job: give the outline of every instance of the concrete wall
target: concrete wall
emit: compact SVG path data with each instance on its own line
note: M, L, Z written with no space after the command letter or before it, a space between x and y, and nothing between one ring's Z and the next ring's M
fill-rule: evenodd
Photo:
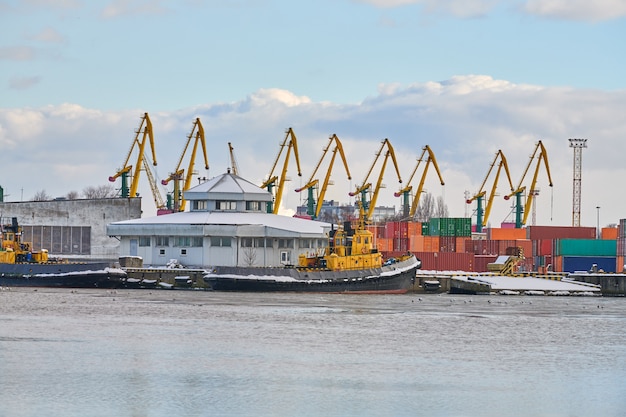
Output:
M91 254L82 258L99 259L108 259L117 260L120 255L120 244L118 240L107 236L106 225L113 222L141 218L141 198L108 198L102 199L57 200L38 202L0 202L0 217L2 217L3 223L10 222L12 217L17 217L18 223L23 226L91 226ZM56 255L50 251L51 256Z

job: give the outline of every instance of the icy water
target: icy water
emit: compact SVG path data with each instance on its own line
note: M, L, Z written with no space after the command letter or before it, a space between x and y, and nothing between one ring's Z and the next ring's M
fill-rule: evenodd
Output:
M156 416L497 416L602 417L626 415L626 298L416 295L372 296L292 294L247 294L188 291L15 289L0 291L0 416Z

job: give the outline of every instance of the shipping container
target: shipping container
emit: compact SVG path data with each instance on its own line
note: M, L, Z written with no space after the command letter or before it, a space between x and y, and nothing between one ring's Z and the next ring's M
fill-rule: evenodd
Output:
M439 251L439 236L424 236L424 252L435 252Z
M497 255L474 255L474 272L484 273L489 271L487 265L494 262L497 258Z
M554 241L553 254L559 256L603 256L612 257L616 256L616 240L590 239L558 239Z
M544 256L552 254L553 243L553 239L541 239L537 240L532 240L532 252L533 256Z
M601 229L601 238L607 240L616 240L618 237L618 228L616 227L605 227Z
M414 236L421 236L422 234L422 223L420 222L409 222L407 223L408 229L408 237L410 238Z
M554 264L559 264L561 269L556 272L567 272L572 273L578 271L590 271L595 264L597 267L598 271L611 272L616 272L616 267L617 257L587 256L555 256L552 258L558 261Z
M623 256L617 256L616 259L616 272L622 273L626 273L626 258Z
M414 255L422 261L422 270L452 271L456 271L473 272L474 254L453 252L418 252Z
M626 219L621 219L619 220L618 233L618 238L626 238Z
M595 239L596 235L596 228L594 227L555 226L527 226L526 229L527 233L526 238L531 240L552 239Z
M456 252L456 237L454 236L440 236L439 239L439 246L438 251L441 252Z
M418 236L413 236L409 237L409 249L412 253L417 252L421 252L425 251L424 247L424 243L425 237L420 235L416 235Z
M616 255L619 256L626 256L626 237L619 237L616 241Z
M526 230L522 228L487 228L486 231L487 235L487 239L498 240L509 240L526 239Z

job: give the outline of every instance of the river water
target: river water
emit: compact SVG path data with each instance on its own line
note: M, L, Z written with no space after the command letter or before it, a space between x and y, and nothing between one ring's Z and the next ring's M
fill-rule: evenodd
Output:
M137 416L494 416L605 417L626 415L626 298L504 296L256 294L179 291L4 288L0 293L0 416Z

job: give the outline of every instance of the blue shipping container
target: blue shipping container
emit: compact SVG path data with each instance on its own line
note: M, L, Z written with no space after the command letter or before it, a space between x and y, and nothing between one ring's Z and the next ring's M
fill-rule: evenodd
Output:
M581 256L563 256L562 259L563 263L562 266L563 272L590 271L593 264L597 264L598 270L602 269L605 272L616 272L616 257L603 257L593 256L589 257Z

